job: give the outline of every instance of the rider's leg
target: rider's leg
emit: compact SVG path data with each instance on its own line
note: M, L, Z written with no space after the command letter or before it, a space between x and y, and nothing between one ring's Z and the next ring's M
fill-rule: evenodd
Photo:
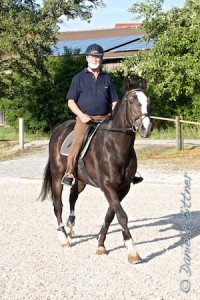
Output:
M71 145L69 151L67 162L67 166L65 174L63 178L62 179L62 184L72 185L74 182L74 174L75 166L78 155L80 151L81 146L83 142L84 137L88 127L88 125L84 123L82 123L79 117L76 117L76 123L74 129L74 137Z

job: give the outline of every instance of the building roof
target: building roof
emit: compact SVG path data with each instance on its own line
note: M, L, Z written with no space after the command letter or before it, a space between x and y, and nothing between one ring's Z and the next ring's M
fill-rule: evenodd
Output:
M117 27L109 29L91 30L83 31L67 32L63 32L59 34L57 43L52 47L53 55L60 55L64 54L65 47L69 48L73 50L78 49L80 50L80 54L84 54L88 45L95 43L100 44L103 48L105 52L104 59L118 58L122 58L126 56L131 55L136 51L143 49L150 49L154 43L148 43L142 40L143 33L139 27L138 23L131 27L123 26L120 24L121 27Z

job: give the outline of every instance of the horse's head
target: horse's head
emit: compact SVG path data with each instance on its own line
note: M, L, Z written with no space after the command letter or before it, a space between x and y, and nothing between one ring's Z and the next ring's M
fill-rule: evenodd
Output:
M144 90L140 88L138 88L127 91L124 96L126 103L126 108L128 119L132 126L134 131L138 131L142 137L146 138L150 136L152 129L152 125L150 121L150 110L149 112L150 104L150 99L146 94Z

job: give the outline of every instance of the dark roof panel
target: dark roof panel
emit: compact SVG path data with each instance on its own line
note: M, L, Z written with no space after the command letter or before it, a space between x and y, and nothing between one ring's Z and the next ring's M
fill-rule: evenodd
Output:
M149 49L153 46L153 42L146 44L148 43L145 41L137 40L143 36L143 34L137 34L139 35L125 36L111 37L91 39L66 41L58 41L55 46L52 47L53 55L60 55L64 54L64 48L67 47L73 50L78 49L80 49L80 54L84 54L88 45L95 43L100 44L103 48L105 52L109 49L116 47L116 48L110 51L113 51L111 52L131 51L135 51L143 49ZM125 45L123 44L125 44L125 43L129 43ZM124 45L122 46L119 45Z

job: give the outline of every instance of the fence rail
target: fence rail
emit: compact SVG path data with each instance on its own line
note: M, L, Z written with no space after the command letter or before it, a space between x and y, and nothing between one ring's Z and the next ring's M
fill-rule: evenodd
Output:
M155 119L167 121L176 123L175 124L176 130L176 144L177 150L183 150L184 146L183 128L183 124L185 124L200 125L200 122L196 122L184 120L180 117L177 116L175 119L162 117L152 116L151 115L151 119ZM20 118L19 121L19 144L21 149L24 149L24 122L23 118Z
M196 122L192 121L183 120L182 117L178 117L178 116L174 119L161 117L151 116L152 119L156 119L161 120L173 122L175 123L176 131L176 144L177 150L183 150L184 146L183 128L183 124L189 124L196 125L200 125L200 122Z

